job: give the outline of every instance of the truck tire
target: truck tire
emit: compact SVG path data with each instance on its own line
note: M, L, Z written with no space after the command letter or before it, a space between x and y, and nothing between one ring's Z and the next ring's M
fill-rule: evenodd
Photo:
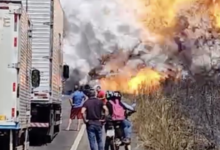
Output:
M47 143L51 143L53 139L53 135L48 135L47 138L47 142L46 140Z
M54 134L55 125L54 116L55 118L54 114L54 110L52 109L50 113L51 113L50 116L51 114L50 122L49 133L47 137L47 142L50 143L51 143L53 139L55 132Z
M59 131L57 131L59 134L61 127L60 123L57 128L59 128L57 130Z

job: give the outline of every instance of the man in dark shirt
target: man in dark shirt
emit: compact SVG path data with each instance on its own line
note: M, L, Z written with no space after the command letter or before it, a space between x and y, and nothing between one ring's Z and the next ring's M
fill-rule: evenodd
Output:
M96 145L95 143L97 140L98 150L104 150L102 138L102 114L103 110L104 110L106 117L108 114L108 110L106 106L103 102L96 98L97 94L95 90L90 90L89 98L84 104L82 108L83 119L86 125L87 132L91 150L96 150L95 145Z

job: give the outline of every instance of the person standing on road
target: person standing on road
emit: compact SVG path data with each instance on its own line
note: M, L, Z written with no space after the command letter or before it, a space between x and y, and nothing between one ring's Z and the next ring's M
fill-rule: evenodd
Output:
M70 117L68 125L69 126L65 129L69 131L73 119L77 118L77 129L75 130L79 131L81 123L82 116L81 111L82 106L84 102L87 98L83 92L79 90L79 86L76 85L74 88L74 92L71 96L71 100L70 98L69 100L71 107Z
M106 104L107 100L106 101L106 96L105 92L100 88L102 87L98 85L97 87L96 85L97 98L103 101L104 104Z
M96 99L97 94L96 90L92 89L91 91L90 89L89 99L83 104L82 111L84 123L86 124L86 126L88 137L89 142L91 150L96 150L96 143L94 142L97 142L98 148L98 150L104 150L104 147L102 137L103 132L102 127L103 122L101 121L103 120L102 115L103 109L106 117L108 114L108 110L105 104L97 98Z

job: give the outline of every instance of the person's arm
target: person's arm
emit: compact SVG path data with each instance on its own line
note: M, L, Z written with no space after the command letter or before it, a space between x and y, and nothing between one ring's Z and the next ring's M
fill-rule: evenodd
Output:
M72 107L73 106L72 99L70 97L69 102Z
M106 105L103 105L103 109L105 113L105 116L108 116L109 115L109 111Z
M88 98L84 93L84 101L88 100Z
M73 100L74 102L74 94L73 92L70 96L69 101L70 105L73 106L74 105Z
M122 106L126 111L127 109L127 107L121 102L123 101L119 101L120 106Z
M86 118L86 105L84 104L81 110L83 120L85 124L89 122L88 121Z
M106 106L109 112L109 115L112 115L113 114L113 110L112 106L110 102L108 102L107 101Z

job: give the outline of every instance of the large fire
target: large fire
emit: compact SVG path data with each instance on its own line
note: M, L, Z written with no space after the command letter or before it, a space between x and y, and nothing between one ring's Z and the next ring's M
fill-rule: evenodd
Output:
M188 25L192 27L200 27L200 22L204 17L208 17L209 22L207 23L212 27L210 28L219 29L220 27L220 0L119 0L123 2L123 6L130 12L131 12L139 24L145 29L154 35L163 35L163 37L167 37L167 35L173 35L179 32L185 28L181 28L181 18L185 17L188 21ZM139 91L140 86L144 84L146 88L158 87L163 76L159 73L151 69L147 68L140 71L134 76L132 77L129 75L118 75L113 77L105 78L100 80L102 87L107 90L119 90L124 92L133 94Z
M212 25L217 28L220 28L220 0L120 0L123 2L123 6L125 6L129 12L131 12L142 26L149 31L152 32L159 34L163 34L164 32L168 33L166 32L174 31L177 26L178 29L178 25L179 21L178 18L182 16L185 16L188 12L188 21L194 21L193 17L202 18L204 18L201 16L205 15L209 16L210 20L212 21Z
M163 75L158 72L148 68L146 68L141 70L136 74L136 75L132 77L129 75L119 75L101 79L100 82L103 89L108 90L119 90L122 92L132 94L139 93L137 92L142 89L139 88L143 88L142 85L144 85L144 88L147 89L153 89L153 87L157 87L160 85L160 81L163 79Z

